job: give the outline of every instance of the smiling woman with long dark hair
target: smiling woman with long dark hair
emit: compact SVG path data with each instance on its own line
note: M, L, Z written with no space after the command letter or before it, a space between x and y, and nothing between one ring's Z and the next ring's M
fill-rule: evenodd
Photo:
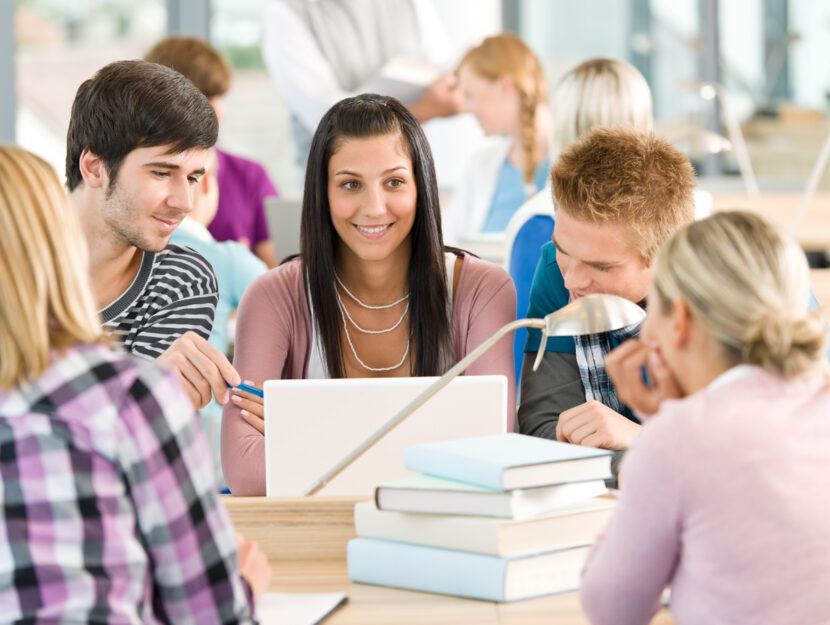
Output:
M339 101L322 119L314 136L307 169L302 213L300 257L284 264L252 283L238 307L235 367L245 379L423 376L441 374L515 316L515 290L509 277L501 268L443 245L439 201L431 152L423 131L411 113L394 98L367 94ZM235 391L223 418L222 451L224 471L233 494L265 494L262 402L244 391ZM510 340L504 340L468 370L468 374L504 374L508 381L508 430L514 426L515 394Z

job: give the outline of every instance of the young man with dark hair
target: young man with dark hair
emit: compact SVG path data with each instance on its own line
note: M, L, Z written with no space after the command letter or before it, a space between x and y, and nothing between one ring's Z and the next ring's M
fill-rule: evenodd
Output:
M595 293L609 293L644 304L656 252L671 233L693 220L695 175L687 158L669 144L647 132L619 127L611 129L596 129L564 152L552 169L552 189L557 213L552 241L544 246L530 294L529 317L542 317L583 296ZM614 450L625 450L640 430L639 420L620 402L604 368L604 355L625 340L638 335L639 327L582 337L549 339L539 372L532 372L532 363L541 339L539 330L529 331L521 382L521 402L518 415L521 433Z
M194 189L204 173L205 151L215 144L218 131L216 115L204 95L179 73L158 64L141 61L121 61L107 65L80 86L73 103L67 139L66 177L71 198L79 213L89 247L91 282L105 327L120 340L128 351L157 361L176 370L195 407L207 405L212 392L222 404L228 399L226 382L235 385L242 381L225 356L208 343L218 296L216 280L210 264L194 250L167 243L178 224L192 210Z

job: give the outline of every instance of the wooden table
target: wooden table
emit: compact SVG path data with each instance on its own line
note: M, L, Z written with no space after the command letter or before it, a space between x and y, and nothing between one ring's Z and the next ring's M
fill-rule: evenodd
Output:
M275 569L271 590L285 592L321 592L346 591L349 602L326 620L326 625L411 625L430 624L485 625L490 624L513 625L585 625L587 621L580 611L577 592L508 604L503 604L352 583L348 578L346 559L346 542L355 536L353 521L353 506L363 498L343 497L276 498L248 497L236 498L227 496L223 499L236 528L248 538L258 542ZM661 610L651 625L670 625L673 621L667 610Z
M815 296L818 300L825 315L830 317L830 267L823 269L810 269L810 282Z
M751 210L760 214L783 231L788 233L802 198L802 193L780 192L765 192L755 198L744 194L731 194L717 193L713 194L713 211L736 209ZM805 251L826 253L830 248L830 193L817 193L812 199L801 222L796 238Z

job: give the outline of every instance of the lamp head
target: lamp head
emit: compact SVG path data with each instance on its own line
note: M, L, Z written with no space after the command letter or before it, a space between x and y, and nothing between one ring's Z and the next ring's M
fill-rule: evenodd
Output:
M578 299L544 317L545 326L533 370L537 370L545 349L546 339L551 336L572 336L602 333L620 329L643 321L646 315L645 311L638 305L622 297L609 294L591 294Z

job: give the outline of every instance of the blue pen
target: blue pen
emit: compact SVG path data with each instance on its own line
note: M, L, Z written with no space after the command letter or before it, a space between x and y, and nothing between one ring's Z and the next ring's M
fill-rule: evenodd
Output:
M236 386L235 387L226 382L226 385L230 388L237 388L255 395L263 399L264 395L262 390L253 386L243 383Z

